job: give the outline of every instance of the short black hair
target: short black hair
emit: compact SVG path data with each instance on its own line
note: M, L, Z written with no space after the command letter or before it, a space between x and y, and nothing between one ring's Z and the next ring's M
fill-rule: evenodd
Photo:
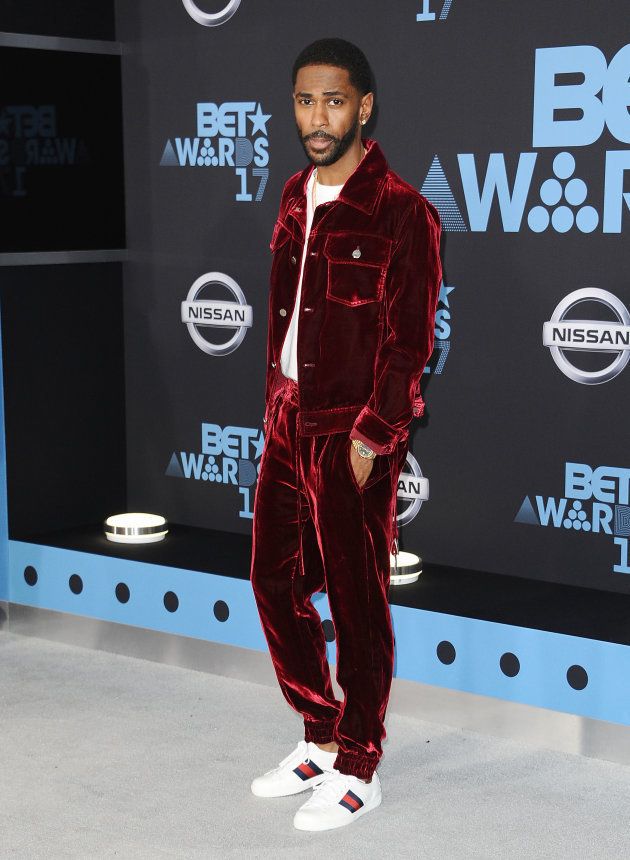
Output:
M303 49L294 62L292 77L293 84L295 87L298 71L306 65L327 65L342 68L348 71L350 80L353 86L363 95L371 91L372 87L372 73L366 56L356 45L343 39L337 38L326 38L315 41Z

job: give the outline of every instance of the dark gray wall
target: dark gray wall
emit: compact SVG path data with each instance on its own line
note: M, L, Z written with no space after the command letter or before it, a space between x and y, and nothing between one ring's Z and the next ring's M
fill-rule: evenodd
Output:
M560 371L541 335L559 301L582 287L605 290L629 307L627 237L630 215L623 193L630 191L627 114L623 99L630 66L623 33L628 6L621 0L599 5L570 2L475 3L410 0L387 4L373 0L321 0L316 4L243 0L233 16L220 26L204 26L192 19L181 0L118 0L117 37L124 42L123 73L126 193L130 262L125 268L128 477L130 507L163 511L175 523L249 532L261 429L270 237L284 180L305 163L292 116L290 69L295 55L307 42L331 34L359 43L373 63L379 110L367 133L379 140L393 168L436 203L444 218L444 290L439 310L436 350L425 377L426 418L414 423L413 456L430 483L430 498L402 531L402 545L433 562L629 592L626 562L629 505L624 490L630 460L626 441L630 368L601 385L581 384ZM181 306L197 278L216 271L236 280L252 310L253 324L236 350L222 356L208 354L195 343L181 317ZM256 105L242 109L246 141L268 140L269 179L260 202L235 200L245 176L249 193L255 194L260 180L250 164L241 169L211 165L221 146L233 146L231 119L219 136L197 128L197 103ZM564 487L567 462L622 471L579 500ZM486 220L475 213L473 159L479 186L488 175L508 178L502 214L495 195ZM565 110L549 113L555 85L579 85L583 63L592 89L581 124L579 88ZM578 368L596 370L611 362L614 353L563 352ZM562 67L560 51L550 54L559 78L535 76L536 51L570 47ZM596 296L568 314L574 319L616 320ZM534 104L556 121L556 137L534 137ZM210 164L178 166L178 148L186 138ZM198 299L233 300L226 286L214 283L201 290ZM199 337L215 344L226 341L234 331L198 327ZM202 425L243 428L223 433L222 444L212 447L212 426L203 446ZM559 508L557 526L541 524L551 503ZM576 160L573 175L561 175L565 151ZM572 202L555 203L553 191L566 189ZM608 531L594 532L593 514L606 520ZM215 13L223 3L199 1L198 8ZM556 225L539 232L540 219L553 215ZM252 112L271 116L265 125L249 118ZM576 224L565 230L561 218L574 219L586 205ZM207 135L214 152L200 152Z

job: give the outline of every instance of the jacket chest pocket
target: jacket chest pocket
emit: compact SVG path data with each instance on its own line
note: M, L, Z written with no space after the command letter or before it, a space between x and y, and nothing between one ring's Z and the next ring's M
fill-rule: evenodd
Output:
M323 253L327 260L328 277L326 294L328 298L349 306L356 306L382 300L383 296L388 263L390 257L391 239L376 235L362 235L341 233L328 235L325 241Z

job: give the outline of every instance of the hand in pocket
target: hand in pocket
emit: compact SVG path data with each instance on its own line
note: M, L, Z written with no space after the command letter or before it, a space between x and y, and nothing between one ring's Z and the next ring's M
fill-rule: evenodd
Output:
M367 481L372 471L374 464L374 459L365 458L360 456L353 446L350 440L350 462L354 475L356 481L359 487L363 487Z

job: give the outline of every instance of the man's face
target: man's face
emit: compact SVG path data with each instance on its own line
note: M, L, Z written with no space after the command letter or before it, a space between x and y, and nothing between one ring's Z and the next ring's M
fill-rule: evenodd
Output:
M361 95L351 82L347 70L333 66L321 65L309 65L299 69L294 90L294 107L298 134L307 156L315 165L328 166L339 160L360 136L360 119L369 119L372 105L372 94Z

